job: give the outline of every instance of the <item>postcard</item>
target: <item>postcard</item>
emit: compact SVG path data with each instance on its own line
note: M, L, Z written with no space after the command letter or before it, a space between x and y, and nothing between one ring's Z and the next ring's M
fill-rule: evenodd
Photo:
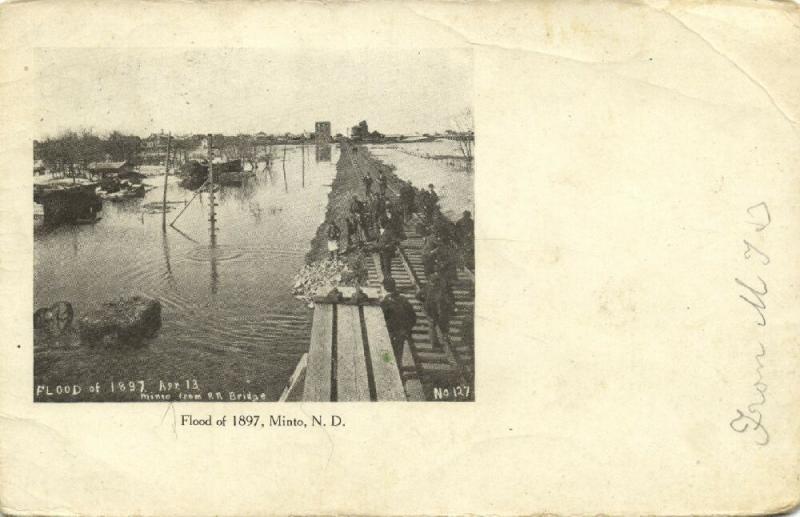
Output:
M748 515L786 512L798 504L798 483L800 219L800 13L795 3L697 2L146 2L133 0L109 3L44 0L0 5L2 143L5 153L0 168L0 312L5 336L0 367L0 505L8 515L686 515Z

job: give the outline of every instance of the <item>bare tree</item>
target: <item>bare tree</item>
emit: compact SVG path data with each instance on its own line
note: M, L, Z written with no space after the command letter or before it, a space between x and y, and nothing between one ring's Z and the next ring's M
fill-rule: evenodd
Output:
M252 138L248 135L239 135L234 137L226 137L222 148L222 152L226 160L238 159L245 163L249 163L254 172L256 168L256 147Z
M458 115L453 121L457 129L457 133L455 139L459 146L459 149L466 163L466 167L468 171L472 170L474 155L473 157L474 137L474 122L471 110L467 109Z

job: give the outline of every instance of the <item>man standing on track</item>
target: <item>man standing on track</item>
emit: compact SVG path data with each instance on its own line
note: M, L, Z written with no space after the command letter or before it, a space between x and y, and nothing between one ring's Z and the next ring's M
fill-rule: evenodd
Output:
M455 311L455 300L450 284L439 276L438 272L433 272L428 278L428 282L417 294L417 298L423 302L429 325L429 333L431 344L434 350L442 351L442 346L437 329L441 330L442 338L449 346L449 323Z
M388 181L386 177L383 172L384 171L379 171L378 178L378 180L379 192L381 196L385 196L388 184Z
M433 183L428 185L428 190L422 190L420 193L420 207L422 210L424 217L425 223L431 225L434 223L434 216L439 198L438 194L435 192Z
M347 250L349 250L355 245L360 244L362 240L358 232L359 222L356 216L350 214L346 219L347 241Z
M437 266L439 261L438 256L439 240L435 234L431 232L424 237L423 247L421 253L424 272L426 276L430 276L437 270Z
M434 189L434 185L429 183L428 188L428 192L430 199L430 203L434 206L438 203L439 199L438 195Z
M335 221L331 221L328 225L327 233L328 243L328 248L330 256L330 261L338 261L338 254L339 246L338 241L341 234L340 228L336 225Z
M401 241L406 239L405 229L401 214L399 214L394 205L388 202L385 209L384 223L387 228L394 233L396 238Z
M370 214L372 218L372 221L375 226L375 231L377 231L381 225L381 220L384 215L386 203L385 197L379 193L373 197L372 202L370 208Z
M351 217L357 221L357 226L360 227L362 240L366 241L370 238L367 229L364 205L359 199L357 195L353 195L350 205L350 211Z
M399 198L404 222L409 221L414 210L415 190L410 180L406 183L403 183L399 193Z
M463 254L465 266L470 270L474 270L474 221L471 217L470 211L464 211L461 219L456 222L456 235Z
M471 217L471 212L466 209L463 213L462 218L456 222L456 235L459 242L464 247L469 241L474 240L474 221Z
M366 198L370 198L372 196L372 192L371 187L372 189L373 179L369 173L365 173L362 179L364 185Z
M379 229L380 235L377 242L377 247L380 258L382 274L384 279L391 278L391 265L392 261L395 256L398 242L394 233L389 230L382 228Z

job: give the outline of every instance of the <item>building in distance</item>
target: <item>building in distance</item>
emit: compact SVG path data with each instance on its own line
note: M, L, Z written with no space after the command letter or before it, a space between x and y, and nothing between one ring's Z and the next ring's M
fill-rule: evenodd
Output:
M320 121L315 123L315 134L314 134L316 142L322 142L327 143L331 141L331 123L328 121Z
M359 124L351 128L351 138L355 140L360 140L365 139L369 137L369 131L367 122L363 119Z
M352 127L350 133L351 139L357 141L374 143L384 141L385 135L375 130L370 133L367 121L363 120L356 125Z

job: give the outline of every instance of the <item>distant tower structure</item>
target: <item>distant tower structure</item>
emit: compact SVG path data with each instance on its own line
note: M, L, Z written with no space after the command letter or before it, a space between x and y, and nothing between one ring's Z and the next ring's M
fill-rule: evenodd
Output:
M328 121L315 122L315 140L318 142L322 142L327 143L331 141L331 123Z
M352 139L357 140L365 139L369 137L369 131L367 121L363 120L357 125L352 127L350 132Z

